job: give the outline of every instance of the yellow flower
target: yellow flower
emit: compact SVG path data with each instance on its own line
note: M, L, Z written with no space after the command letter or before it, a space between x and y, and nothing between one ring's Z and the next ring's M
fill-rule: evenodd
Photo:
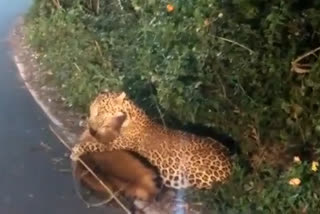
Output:
M317 172L318 171L319 163L318 161L313 161L312 163L311 170L315 172Z
M298 178L292 178L291 180L290 178L289 184L292 186L299 186L301 184L301 180Z
M301 162L301 160L299 156L294 156L293 161L295 163L296 163L300 164Z
M175 9L173 5L169 4L167 4L167 11L170 12L174 11L174 9Z

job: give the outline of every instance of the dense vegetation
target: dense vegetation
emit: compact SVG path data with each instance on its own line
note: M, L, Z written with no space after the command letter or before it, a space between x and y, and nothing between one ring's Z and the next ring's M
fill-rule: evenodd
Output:
M46 1L36 0L27 17L26 30L30 43L41 55L41 60L54 74L55 78L67 100L68 104L86 109L90 99L103 88L115 90L124 90L134 99L147 109L161 112L161 116L177 118L184 123L191 122L219 128L229 133L240 143L244 158L249 160L254 171L248 171L247 167L236 160L235 172L231 182L214 190L201 194L201 200L208 201L211 208L222 213L312 213L320 209L320 174L311 168L311 162L319 159L320 145L320 62L318 58L320 42L320 2L308 0L259 0L224 0L171 1L111 0L107 1L91 0L58 0ZM299 178L302 183L296 187L287 184L291 178ZM293 154L304 158L302 163L292 164Z

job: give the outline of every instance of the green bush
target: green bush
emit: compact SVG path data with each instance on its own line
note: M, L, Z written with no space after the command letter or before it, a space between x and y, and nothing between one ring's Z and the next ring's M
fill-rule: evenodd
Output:
M86 109L90 101L101 89L124 90L145 108L156 113L160 108L164 116L177 118L184 123L193 122L219 128L229 133L240 142L245 157L252 158L252 154L259 154L268 148L284 148L285 153L292 150L313 155L308 158L313 160L320 150L319 140L320 130L320 79L318 53L316 48L320 46L320 2L296 0L288 1L265 0L215 1L204 0L190 1L118 0L100 1L99 12L90 3L98 1L60 0L61 9L57 9L50 1L37 0L27 17L27 34L32 45L41 55L41 59L49 69L53 70L57 81L66 97L68 103ZM305 204L304 200L313 200L311 190L299 190L293 204L281 198L297 190L281 189L286 175L282 175L281 179L276 183L278 193L268 193L269 189L247 195L235 204L248 203L242 210L244 212L253 208L249 205L255 198L263 200L262 194L274 194L266 201L257 201L255 211L265 211L272 208L272 203L285 203L281 209L297 208ZM265 181L272 189L275 175L264 178L259 177L264 170L271 166L267 160L263 160L257 169L259 183ZM232 194L221 196L218 189L215 195L217 201L230 197L228 203L235 203ZM242 169L234 175L240 185L249 180L247 176L240 176ZM268 160L281 159L281 152L276 149ZM240 193L246 194L244 190L239 190Z

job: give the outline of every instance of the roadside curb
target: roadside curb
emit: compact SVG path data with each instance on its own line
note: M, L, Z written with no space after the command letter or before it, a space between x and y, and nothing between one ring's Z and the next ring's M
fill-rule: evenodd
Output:
M47 116L52 123L59 127L64 127L63 123L54 115L52 113L50 110L50 108L40 99L38 94L34 89L28 82L26 76L24 66L19 59L20 58L16 55L14 55L13 58L17 68L18 72L24 83L26 87L36 102Z

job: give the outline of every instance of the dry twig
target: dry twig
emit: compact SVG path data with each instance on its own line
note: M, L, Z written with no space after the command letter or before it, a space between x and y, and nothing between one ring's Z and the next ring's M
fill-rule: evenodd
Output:
M305 64L299 63L302 60L311 55L313 55L317 57L319 57L315 55L316 52L320 50L320 47L317 48L312 50L300 56L291 62L291 71L296 73L301 74L309 73L312 66L312 64L306 63Z
M212 36L215 37L223 41L236 45L243 48L243 49L247 49L245 50L249 51L250 54L253 54L254 52L254 51L244 45L230 39L229 39L222 37L216 36Z
M52 0L53 3L56 8L56 9L60 9L61 7L60 1L58 0Z

